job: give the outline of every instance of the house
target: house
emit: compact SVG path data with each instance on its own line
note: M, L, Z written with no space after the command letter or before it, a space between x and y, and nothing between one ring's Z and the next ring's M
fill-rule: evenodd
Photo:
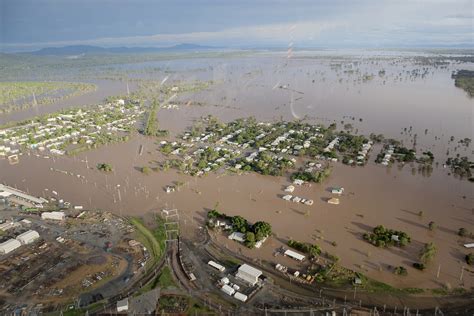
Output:
M228 237L228 239L234 240L243 243L245 240L245 234L244 234L240 232L232 232Z
M262 275L262 271L259 270L249 265L245 264L242 264L238 269L238 273L237 271L236 277L251 284L252 286L258 283L258 278Z
M334 187L333 189L332 187L331 193L340 195L344 192L344 188L340 187Z
M296 179L293 181L293 184L298 185L303 185L304 184L304 180Z
M286 187L284 191L287 192L292 193L295 189L296 188L292 185L290 185Z

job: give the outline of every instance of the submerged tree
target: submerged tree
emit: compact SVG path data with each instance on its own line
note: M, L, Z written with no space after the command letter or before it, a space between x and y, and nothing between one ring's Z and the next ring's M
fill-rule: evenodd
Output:
M434 243L432 242L426 244L425 245L420 252L420 261L426 264L427 263L432 260L435 256L437 251L437 249Z

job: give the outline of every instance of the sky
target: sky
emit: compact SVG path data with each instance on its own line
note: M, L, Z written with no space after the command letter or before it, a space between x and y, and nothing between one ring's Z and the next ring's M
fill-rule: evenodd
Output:
M473 0L465 0L266 0L185 0L163 1L153 0L0 0L0 51L26 51L44 47L76 45L163 47L184 43L236 48L259 47L286 47L291 44L295 47L351 48L432 47L473 47Z

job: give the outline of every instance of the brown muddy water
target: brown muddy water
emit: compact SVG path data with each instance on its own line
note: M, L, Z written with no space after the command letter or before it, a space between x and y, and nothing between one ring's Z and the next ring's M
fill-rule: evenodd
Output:
M269 56L226 60L182 61L186 66L205 70L193 72L192 78L213 78L217 83L206 91L181 95L181 101L202 101L205 106L181 106L179 110L159 110L160 127L178 133L200 116L212 114L225 121L254 114L259 120L292 119L310 116L309 121L327 123L344 121L365 134L373 132L403 140L408 147L414 134L418 133L417 150L431 149L439 163L429 178L411 173L411 166L387 168L369 163L366 167L354 168L335 163L332 175L324 184L295 189L295 194L315 201L313 206L298 205L281 200L282 188L290 182L286 177L268 177L252 174L239 176L220 173L197 179L172 172L157 171L146 177L137 168L151 166L164 158L157 150L156 140L136 135L127 143L109 145L77 156L52 159L23 155L18 165L9 165L6 160L0 160L0 181L39 196L51 196L51 190L56 190L61 198L86 208L109 210L125 215L137 215L164 208L179 208L182 232L186 235L190 228L203 225L207 210L219 203L219 209L230 215L242 215L252 222L262 220L270 222L276 235L261 250L248 250L230 241L226 241L228 246L252 256L296 267L289 259L272 257L274 250L290 238L319 244L325 250L340 257L342 265L396 286L431 288L444 286L469 288L474 286L474 272L464 264L464 256L467 252L456 232L462 226L474 232L474 195L472 183L448 175L448 170L442 167L447 151L473 157L471 148L456 148L458 138L473 136L473 101L461 90L455 87L450 75L452 70L470 65L451 65L444 69L430 67L430 73L423 78L396 80L400 69L422 68L405 59L395 64L391 59L378 60L376 65L364 58L359 66L361 73L375 73L375 78L368 82L361 82L331 70L332 60L293 59ZM404 249L379 249L362 240L362 234L380 223L386 227L406 231L412 238L412 243ZM438 253L425 272L420 272L411 267L424 243L432 241L437 245ZM332 195L327 190L332 186L342 186L346 189L339 205L329 205L324 200ZM97 171L95 166L103 161L112 164L115 172L108 174ZM178 192L166 194L163 187L182 180L185 184ZM408 277L395 276L388 265L408 267ZM184 73L169 74L170 82L187 78ZM381 67L386 70L385 85L377 73ZM431 220L439 227L432 232L426 228ZM399 133L412 126L412 135ZM75 175L60 173L49 168L64 170ZM277 86L289 84L292 91ZM140 145L144 145L143 155L139 154ZM460 282L461 267L466 269ZM449 142L450 136L455 136L456 142ZM378 152L372 152L372 161ZM436 276L439 266L441 275Z
M41 105L0 115L0 125L8 123L12 121L21 121L37 116L53 113L66 108L84 106L98 104L104 101L108 96L119 95L125 95L127 92L127 82L108 80L91 80L85 82L96 84L97 86L97 90L78 96L74 96L51 104ZM136 89L136 83L129 83L129 89L131 92Z

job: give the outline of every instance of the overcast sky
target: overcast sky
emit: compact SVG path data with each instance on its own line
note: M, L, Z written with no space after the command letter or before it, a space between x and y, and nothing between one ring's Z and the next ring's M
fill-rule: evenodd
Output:
M473 0L290 0L286 1L240 0L203 1L195 0L180 1L110 0L0 0L0 40L3 51L34 49L49 46L60 46L81 44L107 46L168 46L181 43L235 47L287 46L291 42L296 47L378 47L473 46Z

